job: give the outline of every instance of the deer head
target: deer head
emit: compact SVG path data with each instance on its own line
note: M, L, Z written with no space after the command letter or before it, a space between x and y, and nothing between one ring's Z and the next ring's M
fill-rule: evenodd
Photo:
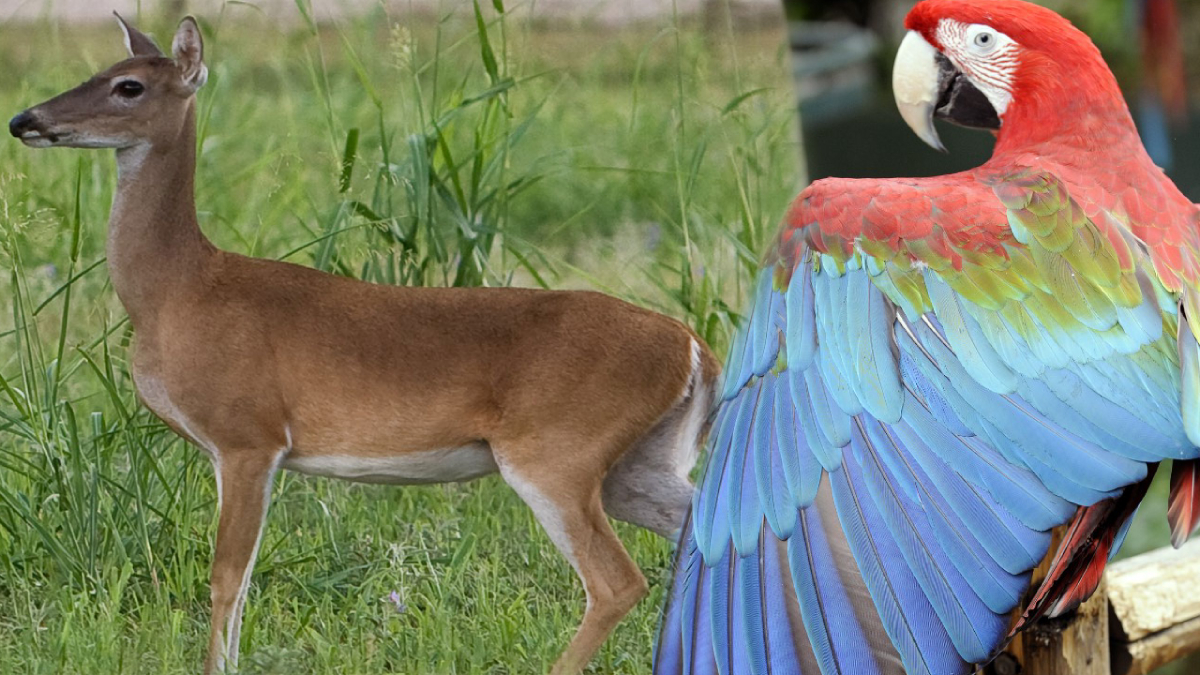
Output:
M30 147L128 148L146 143L177 138L193 105L194 95L207 79L207 69L202 60L203 44L198 26L192 17L183 18L173 39L171 58L166 57L149 37L135 29L117 15L129 57L94 76L79 86L18 114L9 122L10 133Z

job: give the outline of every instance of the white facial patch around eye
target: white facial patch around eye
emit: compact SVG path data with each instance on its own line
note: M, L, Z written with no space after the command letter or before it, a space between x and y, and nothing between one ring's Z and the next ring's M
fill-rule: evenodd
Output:
M945 55L987 98L998 115L1002 118L1012 100L1012 93L1019 61L1020 45L1003 33L983 24L967 24L951 19L943 19L938 24L936 35Z

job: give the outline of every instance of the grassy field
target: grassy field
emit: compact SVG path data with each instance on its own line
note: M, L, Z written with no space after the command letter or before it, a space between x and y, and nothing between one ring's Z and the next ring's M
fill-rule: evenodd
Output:
M743 32L718 19L706 28L677 21L630 30L552 29L492 10L419 17L374 14L335 25L276 24L246 5L230 2L219 16L202 16L211 76L199 97L200 139L197 198L203 229L218 245L247 254L287 259L382 283L586 287L604 290L683 318L723 351L749 271L800 181L796 128L780 29ZM102 248L116 171L109 151L33 151L12 140L0 143L0 263L5 287L0 314L0 673L196 673L207 630L208 582L215 495L209 463L136 404L126 365L131 330L107 280ZM243 626L243 673L531 673L543 671L565 644L582 613L583 594L571 572L519 500L496 478L465 485L390 489L285 475L278 482ZM123 55L118 28L41 24L0 26L0 108L7 116L75 84ZM652 593L619 628L591 667L597 673L646 673L670 546L647 533L621 526L620 533L651 581ZM177 17L144 16L139 23L167 43Z

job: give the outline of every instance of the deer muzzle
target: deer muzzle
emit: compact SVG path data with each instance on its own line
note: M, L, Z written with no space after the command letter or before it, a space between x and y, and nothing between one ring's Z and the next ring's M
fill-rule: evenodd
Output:
M9 130L11 135L19 139L27 145L35 147L44 147L54 144L58 139L56 134L47 133L39 118L29 110L25 110L13 117L9 123Z

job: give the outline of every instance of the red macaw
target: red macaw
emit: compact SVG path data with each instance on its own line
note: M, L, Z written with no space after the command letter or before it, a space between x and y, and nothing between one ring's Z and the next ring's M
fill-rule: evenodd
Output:
M735 338L709 440L709 462L685 527L654 664L656 674L962 674L991 659L1009 636L1013 612L1024 612L1020 622L1061 614L1091 595L1159 461L1175 459L1171 517L1177 542L1195 527L1200 425L1200 264L1200 213L1147 157L1114 78L1090 39L1052 11L1018 0L924 0L911 9L892 81L901 115L923 140L940 148L934 117L996 133L992 159L974 170L939 177L818 181L799 194L758 278L750 320ZM1023 605L1032 570L1050 553L1052 528L1072 523L1039 592Z

